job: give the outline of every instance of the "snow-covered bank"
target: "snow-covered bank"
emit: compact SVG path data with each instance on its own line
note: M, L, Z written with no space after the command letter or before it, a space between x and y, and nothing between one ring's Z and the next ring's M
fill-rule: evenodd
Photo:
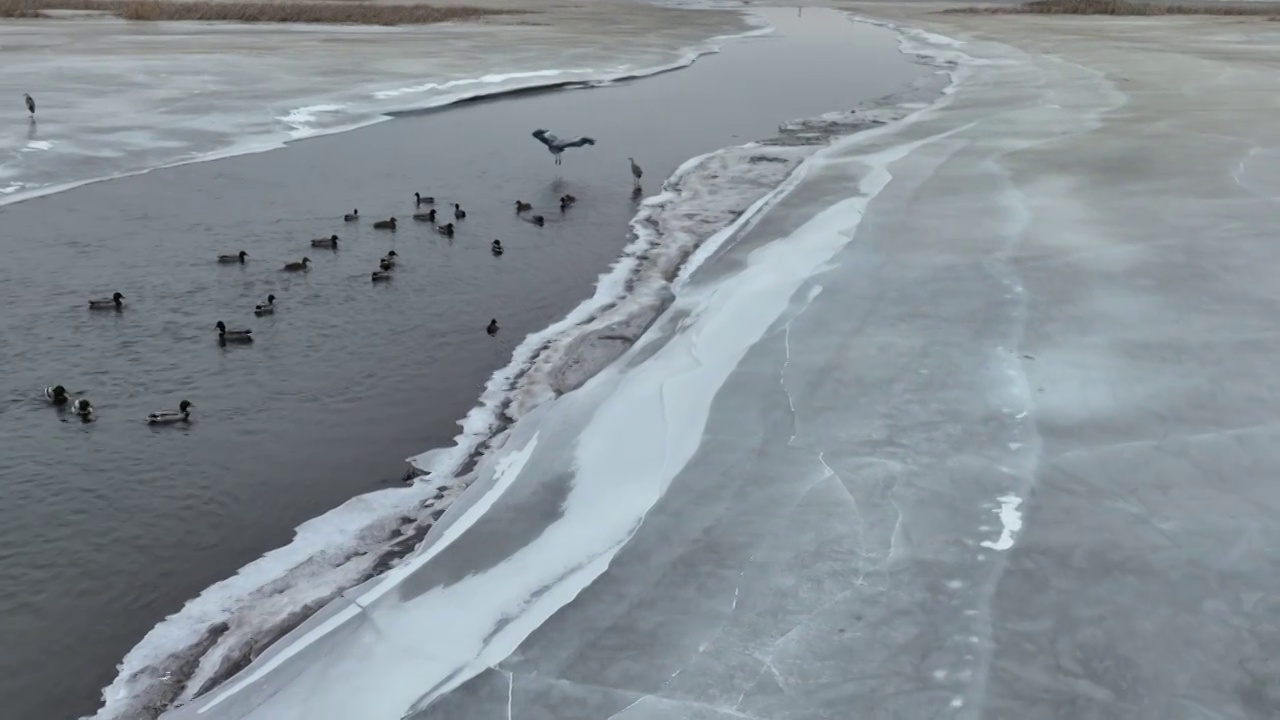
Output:
M268 641L299 622L301 616L338 592L383 569L420 539L442 510L441 504L422 504L445 489L447 501L472 479L467 460L507 421L485 416L483 407L478 411L485 420L484 430L442 454L454 458L448 472L438 469L421 486L375 494L378 499L368 504L343 506L340 531L327 538L309 531L300 537L300 548L255 565L249 579L220 586L215 592L202 594L190 616L186 608L162 623L125 659L119 679L106 692L109 705L98 717L129 717L130 707L147 707L153 713L171 700L186 701L256 656ZM627 347L670 301L669 285L697 247L715 247L705 241L737 218L746 223L756 216L755 205L801 162L832 138L895 118L912 108L894 109L900 98L890 98L890 106L834 116L818 122L786 124L777 139L708 155L682 167L660 196L646 205L637 221L637 238L614 270L605 276L595 300L577 319L530 348L527 366L518 364L497 402L522 416L539 403L580 382ZM588 350L593 356L561 372L557 360L572 361ZM293 590L295 572L306 588ZM329 582L323 577L326 567L333 574ZM910 97L930 91L922 87Z

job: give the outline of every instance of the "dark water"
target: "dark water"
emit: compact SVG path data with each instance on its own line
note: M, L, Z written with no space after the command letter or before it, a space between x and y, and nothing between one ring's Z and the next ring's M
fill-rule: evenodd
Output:
M898 55L895 36L822 10L771 12L782 34L738 42L686 70L605 88L548 93L462 106L252 155L106 182L0 209L0 505L0 700L5 718L65 718L92 712L118 661L157 621L263 552L290 541L292 528L353 496L397 481L407 456L448 442L489 376L524 336L561 317L584 297L624 243L634 211L626 156L645 166L648 192L689 156L773 133L779 120L837 110L899 90L921 71ZM469 214L452 243L411 220L413 190L463 204ZM94 400L97 422L64 421L37 397L41 387L59 383ZM569 150L560 168L528 133L536 127L597 137L595 148ZM174 408L184 397L196 405L191 427L150 428L142 420L152 410ZM213 327L218 320L255 330L253 346L220 348ZM372 285L368 276L380 256L394 247L402 258L392 283ZM516 219L511 205L517 197L534 203L550 220L542 230ZM84 301L117 291L127 296L124 312L89 312ZM277 296L277 315L254 319L250 309L270 292ZM246 266L216 266L213 256L245 249L251 257ZM343 239L337 252L308 247L310 238L336 233ZM306 256L315 262L307 274L281 274L280 264ZM395 234L371 230L372 219L393 215L403 221ZM579 204L562 217L553 200L569 191ZM366 219L357 225L339 221L355 206ZM491 316L503 326L493 340L483 330ZM487 249L495 237L508 249L497 259Z

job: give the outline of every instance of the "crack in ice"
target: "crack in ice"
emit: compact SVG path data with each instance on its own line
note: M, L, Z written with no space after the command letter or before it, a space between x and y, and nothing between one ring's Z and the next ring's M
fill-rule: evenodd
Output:
M784 349L785 353L784 360L780 372L780 377L779 381L782 389L787 398L792 418L792 433L787 443L790 447L797 436L798 420L793 398L786 385L786 371L789 364L790 354L789 338L791 322L788 322L784 329Z

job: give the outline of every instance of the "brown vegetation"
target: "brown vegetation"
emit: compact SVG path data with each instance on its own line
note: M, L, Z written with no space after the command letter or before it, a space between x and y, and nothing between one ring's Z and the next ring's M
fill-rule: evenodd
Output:
M0 18L34 18L47 16L45 11L69 10L102 12L125 19L145 21L182 20L244 22L362 24L392 25L424 24L476 18L483 15L516 13L521 12L465 7L443 7L421 4L379 4L364 2L311 2L304 0L263 1L141 0L0 0Z
M1181 15L1264 16L1280 15L1280 3L1266 2L1219 2L1212 0L1206 2L1190 4L1170 4L1154 2L1135 2L1131 0L1035 0L1021 4L957 8L943 11L949 13L1005 14L1054 14L1136 16Z

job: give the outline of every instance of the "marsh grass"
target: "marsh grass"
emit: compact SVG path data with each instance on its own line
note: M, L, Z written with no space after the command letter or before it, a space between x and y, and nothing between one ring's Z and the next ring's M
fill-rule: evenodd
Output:
M1017 5L984 6L949 9L943 13L990 14L1053 14L1076 15L1151 16L1178 15L1252 16L1280 16L1280 3L1264 2L1209 2L1190 4L1147 2L1136 2L1129 0L1034 0Z
M470 19L488 15L522 13L517 10L494 10L470 7L444 7L422 4L379 4L363 2L309 2L304 0L211 2L196 0L0 0L0 18L31 18L46 17L45 12L60 10L101 12L129 20L148 21L174 21L181 20L243 22L359 24L392 25L425 24Z

